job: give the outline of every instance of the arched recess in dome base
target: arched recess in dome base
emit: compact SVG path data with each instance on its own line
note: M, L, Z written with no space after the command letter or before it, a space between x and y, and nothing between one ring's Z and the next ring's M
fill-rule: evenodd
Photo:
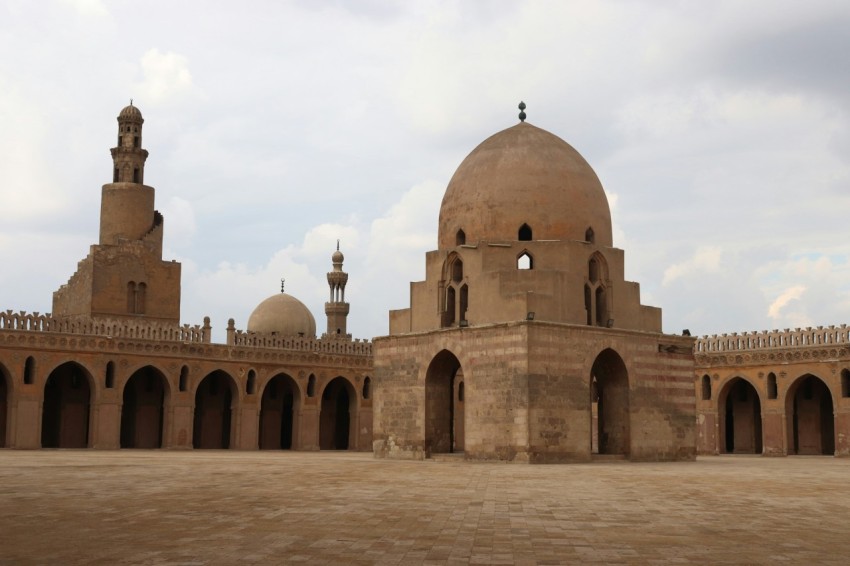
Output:
M261 404L259 430L259 448L264 450L291 449L296 449L300 448L298 441L300 437L300 423L298 417L301 412L301 393L295 380L285 373L279 373L270 380L263 391Z
M834 455L835 447L834 404L832 394L825 382L815 375L805 374L793 382L786 393L786 415L788 446L787 451L788 455Z
M238 402L238 390L233 378L227 373L221 370L215 370L207 375L199 384L195 396L195 405L193 435L193 447L197 449L227 449L234 445L233 436L232 416Z
M146 366L134 372L125 385L122 396L120 443L121 448L139 448L144 449L161 448L165 423L166 405L170 397L170 391L166 377L159 370L152 366Z
M718 396L719 422L718 452L729 454L761 454L763 450L762 403L757 390L749 381L737 376L725 384Z
M77 362L66 362L55 368L49 375L45 383L42 413L42 425L41 444L42 448L87 448L90 444L90 410L92 393L94 389L92 375Z
M426 372L425 389L425 446L426 458L433 454L465 452L465 387L462 367L457 357L448 350L442 350L432 360Z
M338 376L329 382L324 388L321 398L320 431L320 450L341 450L356 449L356 430L358 399L356 391L348 379Z
M618 353L609 348L602 351L595 360L591 370L590 383L591 452L595 454L616 454L628 456L630 452L630 415L629 382L627 368Z

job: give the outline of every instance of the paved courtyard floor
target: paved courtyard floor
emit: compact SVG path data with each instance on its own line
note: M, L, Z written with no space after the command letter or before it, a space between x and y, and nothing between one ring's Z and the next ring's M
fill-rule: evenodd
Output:
M0 564L222 564L294 562L375 564L466 563L491 564L642 563L847 564L850 559L850 460L821 457L762 458L756 457L707 457L695 463L635 464L625 462L540 466L446 462L407 462L376 460L369 454L199 451L1 451L0 456Z

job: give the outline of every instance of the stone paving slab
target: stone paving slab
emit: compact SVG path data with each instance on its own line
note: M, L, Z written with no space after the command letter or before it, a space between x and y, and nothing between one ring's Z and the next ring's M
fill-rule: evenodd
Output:
M454 462L414 462L375 460L370 454L333 452L311 453L200 451L0 451L0 564L178 564L183 565L273 563L348 564L511 564L632 563L847 564L850 560L850 460L824 457L707 457L691 463L634 464L626 462L541 466Z

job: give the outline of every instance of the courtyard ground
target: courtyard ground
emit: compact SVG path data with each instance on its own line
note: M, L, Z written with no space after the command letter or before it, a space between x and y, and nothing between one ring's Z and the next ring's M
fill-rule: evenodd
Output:
M201 451L1 451L0 456L0 564L220 564L300 562L373 564L466 563L492 564L645 563L847 564L850 559L850 460L825 457L706 457L694 463L637 464L624 462L539 466L470 463L450 461L405 462L372 459L371 454L335 452L310 453Z

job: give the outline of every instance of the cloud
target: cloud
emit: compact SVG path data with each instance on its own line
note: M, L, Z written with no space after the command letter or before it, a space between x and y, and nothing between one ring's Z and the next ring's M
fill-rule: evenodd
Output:
M773 319L779 319L781 315L780 311L792 301L800 300L806 290L806 287L802 285L796 285L785 290L771 303L768 309L768 316Z
M144 77L143 81L134 85L140 94L140 98L147 103L157 104L188 95L194 88L193 79L188 67L188 61L186 57L173 52L161 52L155 48L151 48L141 57L140 64Z
M710 246L707 246L697 249L692 258L680 263L672 265L665 269L662 284L664 286L668 286L676 280L682 278L690 276L697 273L713 273L718 271L720 267L721 251L720 247Z
M106 16L109 12L101 0L62 0L62 3L69 6L82 16Z

